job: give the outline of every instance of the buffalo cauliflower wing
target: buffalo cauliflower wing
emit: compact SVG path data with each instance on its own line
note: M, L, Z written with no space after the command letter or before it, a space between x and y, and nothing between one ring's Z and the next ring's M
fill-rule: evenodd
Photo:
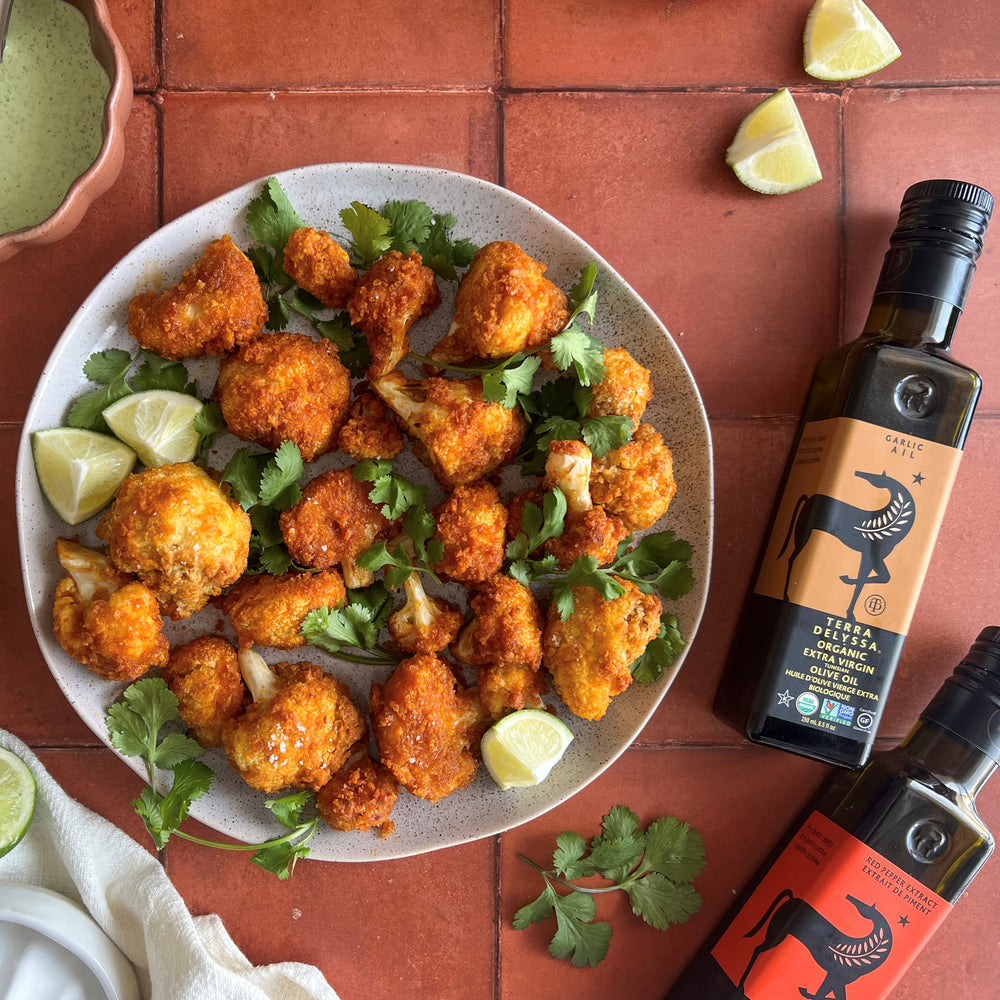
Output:
M409 331L417 320L428 316L442 301L433 270L423 264L421 255L413 250L407 257L394 249L371 265L360 279L347 305L351 324L365 334L372 358L368 372L369 378L389 373L410 350Z
M587 410L587 416L594 417L618 415L630 417L634 428L639 425L653 394L650 371L640 364L623 348L605 348L603 354L604 374L601 380L593 384L591 396Z
M480 379L458 381L435 377L411 381L397 371L371 380L372 388L398 417L413 441L414 452L431 470L443 487L449 490L475 481L513 460L527 430L525 419L518 409L505 409L501 404L484 401L482 383Z
M55 635L62 648L74 659L103 679L114 681L131 681L166 662L170 649L163 631L163 622L155 596L145 585L115 570L106 555L61 537L56 543L57 556L67 575L57 585L54 598L53 617Z
M598 720L604 716L613 697L624 691L632 683L631 664L642 655L649 643L659 634L662 607L659 597L642 592L634 583L615 577L624 589L622 596L606 601L597 590L586 586L572 586L574 609L563 622L555 604L550 606L543 636L543 662L552 677L554 687L562 700L573 713L585 719Z
M276 664L272 669L254 650L244 649L239 652L240 667L254 700L245 713L224 723L222 729L222 743L230 764L252 788L269 793L289 788L318 790L342 767L366 731L364 717L351 700L347 686L324 671L321 666L307 661Z
M350 404L350 375L339 359L336 347L329 340L319 340L302 333L280 332L265 335L223 359L220 365L213 397L218 403L228 429L239 438L256 443L273 452L287 439L297 445L304 461L311 461L337 447L339 433L347 417Z
M221 609L228 617L241 647L264 646L288 651L306 644L301 628L304 619L312 611L325 607L336 608L346 599L346 591L340 572L331 568L316 573L291 571L280 575L245 575L231 587L218 602Z
M408 653L426 653L437 652L446 648L454 641L464 622L464 615L456 605L440 597L432 597L426 593L418 572L414 571L404 580L405 604L387 618L386 625L391 636L399 648Z
M226 234L209 244L201 258L184 272L177 285L160 293L148 289L133 297L128 305L128 331L142 346L171 361L208 355L219 356L256 339L263 331L268 312L253 265Z
M221 746L221 733L224 722L243 714L248 698L248 693L242 678L236 649L228 639L217 635L203 635L172 649L168 661L160 673L177 699L180 717L188 727L188 734L204 747Z
M404 788L418 797L434 801L470 784L477 772L479 740L489 722L474 691L466 690L459 682L450 666L436 654L426 653L403 660L385 683L372 685L370 703L372 730L383 762Z
M356 480L348 468L323 472L307 484L299 501L279 515L279 526L288 551L299 565L321 570L340 565L345 585L352 590L371 584L374 578L372 573L357 566L355 558L377 541L389 537L396 525L384 516L380 507L369 498L371 483Z
M433 565L436 572L449 579L467 584L479 583L499 570L504 560L506 539L507 509L494 486L483 480L468 485L456 487L445 500L432 510L436 525L433 537L443 544L443 556Z
M529 351L546 343L564 327L570 315L566 295L544 275L545 265L532 258L515 242L497 241L486 244L477 251L456 292L453 318L448 332L429 354L432 359L443 364L457 364L474 359L498 359L508 357L519 351Z
M399 795L400 785L393 775L381 762L374 760L366 753L360 753L334 774L316 795L316 808L318 813L334 830L347 832L375 830L384 839L394 831L394 824L390 818L392 810Z
M651 526L665 514L677 491L677 486L674 478L672 453L660 434L651 425L644 423L637 428L631 440L619 448L610 450L604 458L594 460L590 481L590 492L595 503L599 504L609 513L618 516L630 531L642 530Z
M174 619L185 618L202 609L211 598L242 576L247 564L251 527L248 515L203 469L188 461L130 474L122 483L96 529L97 536L108 543L110 560L118 571L134 574L153 592L163 613Z
M330 309L344 309L357 283L358 278L357 271L352 267L348 253L329 233L308 227L303 227L292 231L283 250L283 268L294 282Z
M351 405L348 416L339 434L339 448L356 461L390 459L400 454L405 446L403 435L384 401L370 391L362 391Z

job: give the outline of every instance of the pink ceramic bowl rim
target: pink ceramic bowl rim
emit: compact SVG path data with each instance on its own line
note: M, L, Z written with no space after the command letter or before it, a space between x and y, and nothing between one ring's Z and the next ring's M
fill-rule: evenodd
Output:
M102 122L103 141L97 157L87 170L74 181L60 205L53 214L37 225L0 235L0 262L11 257L24 247L45 245L61 239L76 227L93 201L110 188L120 173L124 160L124 130L132 105L132 83L130 66L123 46L113 29L105 0L66 0L82 13L88 24L92 49L97 60L109 75L110 87L105 104Z

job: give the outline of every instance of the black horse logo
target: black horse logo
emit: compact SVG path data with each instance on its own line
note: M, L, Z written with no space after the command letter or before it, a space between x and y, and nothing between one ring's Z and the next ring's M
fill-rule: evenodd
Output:
M785 539L777 558L782 558L794 536L794 547L788 559L783 599L788 600L788 591L794 562L806 546L814 530L828 533L859 554L860 559L857 577L841 576L841 581L855 588L845 616L848 620L854 620L856 604L864 587L871 584L885 584L892 578L884 560L907 534L914 523L915 505L913 497L903 485L883 472L879 474L856 471L854 475L891 494L888 502L879 510L863 509L823 494L802 495L796 502Z
M775 897L760 920L744 937L754 937L766 926L765 938L754 950L738 986L742 992L752 968L761 954L776 947L787 937L794 937L804 946L826 976L814 994L799 986L799 993L808 1000L847 1000L846 987L883 964L891 952L892 938L890 925L874 904L866 904L851 895L845 897L872 926L871 932L861 937L849 937L803 900L796 897L786 888Z

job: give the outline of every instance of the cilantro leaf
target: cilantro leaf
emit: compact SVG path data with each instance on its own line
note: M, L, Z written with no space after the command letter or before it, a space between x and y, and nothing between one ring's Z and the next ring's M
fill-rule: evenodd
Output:
M283 251L293 230L303 228L305 224L291 204L277 178L271 177L265 183L261 194L250 202L247 208L245 217L247 226L253 237L265 246L277 251Z
M279 446L272 459L264 467L260 480L259 503L280 510L288 509L300 500L302 495L298 482L304 471L304 465L299 448L292 442L285 439Z
M351 326L349 312L344 311L335 315L332 319L317 321L312 324L320 335L334 343L338 350L339 359L356 379L364 376L372 362L372 358L369 343L362 333Z
M418 200L412 199L405 201L389 201L383 206L380 214L389 222L389 231L392 241L390 247L406 255L413 251L418 251L429 236L433 212L427 204Z
M554 362L560 370L574 369L578 380L582 385L587 386L599 381L604 377L603 346L599 340L573 322L549 341Z
M625 887L632 906L633 912L651 926L659 930L667 930L671 924L684 923L700 909L702 901L700 894L689 883L679 885L657 872L651 872Z
M372 502L381 505L381 512L388 520L395 520L399 518L414 505L422 503L427 492L427 486L413 483L405 477L394 472L392 461L383 459L368 459L360 461L354 468L352 474L359 482L367 481L373 484L369 497Z
M386 253L392 246L391 225L390 221L373 209L359 201L352 201L350 208L341 210L340 217L345 227L351 235L350 253L365 266L369 266Z
M485 370L481 376L484 401L499 403L507 409L512 409L517 405L520 398L531 392L534 376L541 364L541 358L516 354L501 365Z
M613 929L609 923L602 921L592 923L596 910L596 902L589 896L560 896L555 908L557 930L547 950L557 959L570 959L572 965L579 968L587 966L596 967L607 954Z

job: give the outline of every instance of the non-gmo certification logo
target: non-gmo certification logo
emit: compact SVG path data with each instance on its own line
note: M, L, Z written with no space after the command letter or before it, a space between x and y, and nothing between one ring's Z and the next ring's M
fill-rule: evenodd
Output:
M809 716L815 714L821 705L818 696L808 691L800 694L796 699L795 705L798 711L803 715Z

